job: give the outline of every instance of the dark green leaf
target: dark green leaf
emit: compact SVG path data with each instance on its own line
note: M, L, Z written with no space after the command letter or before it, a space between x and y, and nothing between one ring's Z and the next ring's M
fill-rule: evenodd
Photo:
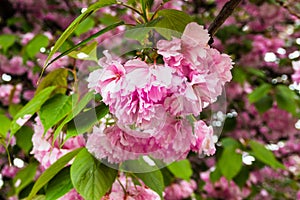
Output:
M45 48L47 47L49 43L49 38L48 40L47 36L39 34L40 35L37 35L25 46L25 50L29 58L33 58L36 54L40 52L40 50L43 46Z
M256 102L266 95L268 94L272 87L270 84L262 84L262 85L256 88L253 92L248 95L249 102L252 103Z
M67 86L67 82L68 70L64 68L60 68L53 71L52 71L43 79L42 80L38 86L37 90L36 90L35 94L37 94L42 90L47 87L52 86L58 86L56 90L55 89L55 93L60 93L65 94Z
M92 156L86 149L82 149L75 159L71 167L71 179L74 186L79 193L87 200L97 200L101 199L101 197L105 195L111 187L117 175L117 170L113 169L106 166Z
M21 148L28 154L32 147L33 146L32 142L31 138L32 139L33 132L32 128L31 128L27 126L22 126L20 130L19 129L15 135L16 139L16 144Z
M236 148L233 146L228 146L230 147L225 147L217 164L221 172L226 178L228 180L230 180L238 174L242 167L242 155L237 153L236 152Z
M16 36L15 35L5 34L1 34L0 37L0 49L3 49L4 53L8 50L8 48L14 44L16 39Z
M68 125L67 135L66 138L67 138L78 135L78 134L82 134L84 133L93 127L95 124L96 123L107 114L108 114L109 110L107 106L104 104L102 104L94 108L80 114L73 119Z
M228 137L225 138L224 137L221 141L223 147L226 148L232 147L234 148L238 148L240 147L240 143L236 140L232 138Z
M43 70L48 66L48 63L51 58L54 54L66 40L76 29L79 25L82 22L89 16L94 12L99 9L103 7L111 5L117 3L116 0L102 0L93 4L84 12L74 20L62 34L55 44L45 62L45 66Z
M29 200L31 200L43 186L47 184L54 176L64 168L66 164L76 156L82 149L83 148L79 148L77 149L72 151L68 153L62 157L53 164L47 169L42 174L35 183L28 197L26 198Z
M70 191L73 187L70 176L70 167L66 167L63 169L51 179L52 180L48 183L46 191L46 200L50 200L57 199L65 194Z
M249 171L246 167L242 167L242 168L237 176L233 177L235 178L233 179L236 184L242 189L245 185L249 177Z
M272 109L273 104L273 100L272 96L268 95L266 95L256 102L254 104L256 108L259 112L259 113L263 113L270 109L271 107Z
M296 112L297 107L295 101L295 93L286 86L284 85L278 85L276 88L276 99L278 107L289 112L293 114L297 113Z
M12 116L10 117L14 117L19 111L20 110L21 110L23 106L19 104L10 104L9 106L9 110L8 110L10 115Z
M33 181L34 177L35 177L36 171L38 164L36 163L30 163L29 165L19 171L16 175L13 180L13 184L15 187L16 194L17 194L24 188Z
M277 160L272 152L265 148L265 146L261 144L260 143L253 140L252 139L249 143L250 146L252 150L251 154L256 158L267 165L272 166L270 167L277 169L275 168L280 168L284 169L284 165Z
M219 180L222 176L222 174L218 166L216 166L215 170L210 173L210 180L214 183Z
M234 67L232 71L233 77L233 81L238 82L238 83L243 84L247 79L247 77L245 71L243 70L239 67Z
M182 11L175 10L169 9L164 9L157 12L157 15L162 17L155 25L155 27L159 27L163 29L157 29L158 32L162 35L168 39L169 39L174 35L178 37L178 34L183 32L185 28L188 23L192 22L191 16Z
M34 96L32 100L27 103L15 116L12 122L11 127L11 134L15 134L21 127L20 124L17 123L17 120L23 119L25 115L26 116L31 116L40 109L40 108L44 103L50 96L51 94L56 88L55 86L51 86L53 87L48 87L44 89L38 94Z
M186 159L184 160L182 160L174 162L171 164L167 166L170 171L176 176L174 177L180 178L186 180L190 180L190 178L193 172L191 166L190 162Z
M46 133L49 129L50 128L56 124L61 120L71 111L72 107L72 96L68 96L60 94L57 94L51 98L46 101L44 105L40 108L39 116L44 127L44 133Z

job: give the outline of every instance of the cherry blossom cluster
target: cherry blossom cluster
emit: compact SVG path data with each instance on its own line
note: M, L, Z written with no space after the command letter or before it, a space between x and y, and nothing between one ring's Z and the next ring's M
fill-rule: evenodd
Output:
M212 155L215 150L213 139L213 129L204 122L196 119L205 107L214 102L222 92L222 88L231 78L232 61L228 55L219 53L216 49L208 47L209 34L204 28L196 23L190 23L186 27L181 38L174 37L170 40L161 40L157 42L157 54L163 58L164 64L149 63L140 59L131 59L124 62L114 57L108 51L104 51L105 56L98 61L102 68L92 72L88 79L88 87L101 95L105 104L109 106L110 111L116 119L116 123L112 126L103 129L95 127L87 142L87 149L99 159L106 159L111 163L118 163L130 159L136 159L142 155L149 155L157 159L161 159L166 162L171 162L177 159L184 159L190 150L194 151L200 154Z

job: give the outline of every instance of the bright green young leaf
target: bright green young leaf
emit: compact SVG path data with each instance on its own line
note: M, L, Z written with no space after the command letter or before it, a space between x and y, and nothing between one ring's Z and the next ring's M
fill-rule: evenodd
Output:
M75 159L71 167L71 179L74 186L79 193L87 200L98 200L102 198L111 187L117 175L117 171L103 164L92 156L86 149L82 149Z
M85 33L94 27L95 23L95 22L92 17L87 17L83 22L79 24L77 28L76 28L74 32L76 36L80 36L81 34Z
M13 184L15 187L16 194L17 194L24 188L33 181L33 180L35 176L38 164L36 163L30 163L29 165L19 171L13 179Z
M51 179L52 180L48 183L46 191L46 200L50 200L57 199L65 194L70 191L73 187L70 176L70 167L66 167L63 169Z
M262 84L262 85L256 88L253 92L248 95L249 102L252 103L259 101L261 98L268 94L272 87L270 84Z
M72 151L68 153L59 159L47 169L42 174L35 183L28 197L27 196L27 200L32 200L32 199L42 187L48 183L54 176L64 168L66 164L76 156L82 149L83 148L79 148L77 149Z
M107 27L102 29L96 33L85 39L76 45L69 49L65 51L56 57L47 64L47 66L48 66L54 62L58 59L66 55L67 55L76 50L80 47L86 44L90 41L109 31L117 27L117 26L124 25L124 22L121 21L114 24L112 24L108 26ZM50 60L50 57L49 58Z
M249 143L250 146L252 150L251 154L256 158L267 165L268 165L275 169L280 168L284 169L284 165L277 160L272 152L265 148L265 146L261 144L260 143L253 140L252 139Z
M44 89L38 94L34 96L32 100L27 103L15 116L11 124L11 134L15 134L28 119L36 112L37 112L44 103L50 96L51 94L56 88L55 86L51 86L53 87L48 87ZM19 122L21 121L22 123Z
M57 86L57 88L55 91L55 93L60 93L65 94L67 86L67 82L68 70L64 68L60 68L53 71L52 71L44 78L42 80L38 86L37 90L36 90L35 94L37 94L42 90L47 87L52 86Z
M32 139L33 132L32 128L31 128L27 126L22 126L21 129L19 129L15 135L16 139L16 144L28 154L31 149L33 145L32 142L31 138Z
M155 25L155 27L159 27L164 29L157 29L158 32L162 35L168 39L170 39L172 35L176 34L178 37L178 33L183 33L183 32L185 28L188 23L192 22L191 16L182 11L175 10L169 9L164 9L157 12L157 15L162 17L162 19L158 21Z
M45 62L44 69L48 66L48 63L54 54L66 40L76 29L79 25L82 22L89 16L94 12L103 7L115 4L117 3L116 0L102 0L93 4L84 12L74 20L62 34L55 44L53 48L50 53Z
M95 123L96 123L107 114L108 114L109 110L107 106L105 104L101 104L101 105L82 113L75 117L68 125L68 127L66 139L70 137L85 133L87 131L93 127Z
M19 104L10 104L9 106L9 110L8 110L10 115L12 116L10 117L14 117L19 111L20 110L22 109L23 105Z
M40 118L44 128L44 133L46 133L50 128L56 124L61 120L71 111L72 107L72 96L67 96L62 94L58 94L47 100L40 110L39 115Z
M228 147L225 147L218 162L218 166L221 172L226 178L228 180L230 180L238 174L242 167L242 155L237 153L236 152L236 148L232 146Z
M76 97L73 97L72 110L68 115L60 124L56 129L54 133L54 141L58 136L64 126L80 113L84 108L90 101L94 96L93 92L87 92L77 104L77 99L74 98Z
M0 124L1 122L0 129L0 133L5 139L10 128L11 120L4 115L5 114L0 114Z
M98 61L97 54L97 49L98 43L96 41L84 46L84 47L77 51L73 51L67 55L69 55L69 56L77 59L86 60L93 60L97 62Z
M4 53L8 50L8 48L14 44L15 43L16 37L15 35L6 34L2 34L1 36L0 34L0 49L3 49Z
M171 164L167 166L170 171L176 176L174 177L180 178L186 180L190 180L190 178L193 172L191 166L190 162L186 159L184 160L182 160L174 162Z
M297 107L295 101L295 93L286 86L284 85L278 85L276 88L276 99L278 107L289 112L293 114L296 114L296 111Z
M49 40L47 36L39 34L40 35L36 35L25 47L25 50L29 58L33 58L36 54L40 52L40 50L42 47L46 48L48 46L49 42Z

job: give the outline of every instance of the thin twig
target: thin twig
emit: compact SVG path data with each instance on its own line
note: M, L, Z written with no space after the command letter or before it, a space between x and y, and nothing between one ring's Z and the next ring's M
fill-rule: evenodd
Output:
M277 3L284 8L292 15L293 15L299 19L300 19L300 12L299 14L296 10L295 12L291 7L293 6L289 4L292 4L289 2L278 0L276 0Z
M242 0L230 0L224 5L220 12L209 27L208 30L209 33L212 39L213 35L214 36L217 31L225 21L233 12L234 10L239 4ZM212 44L213 40L209 42Z

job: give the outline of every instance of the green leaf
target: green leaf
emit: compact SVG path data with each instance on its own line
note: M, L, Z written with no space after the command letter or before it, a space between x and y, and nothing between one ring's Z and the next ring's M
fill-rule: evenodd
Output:
M98 32L85 39L76 45L69 49L65 51L56 57L48 63L46 67L53 63L54 62L58 59L64 56L69 54L73 51L74 51L80 47L86 44L90 41L109 31L121 25L124 25L124 22L119 22L108 26L107 27L102 29ZM49 59L50 61L50 57L48 57Z
M236 184L242 189L245 185L249 177L249 171L246 167L242 167L242 168L237 176L233 177L235 178L233 179Z
M256 108L259 112L259 113L263 113L267 111L268 110L273 107L273 100L272 96L268 95L266 95L256 102L254 104Z
M76 29L79 25L82 22L90 15L97 10L103 7L115 4L117 3L116 0L102 0L93 4L84 12L74 20L62 34L53 47L50 53L45 62L45 66L43 70L48 66L48 63L51 58L54 54L66 40Z
M193 172L191 166L190 162L186 159L184 160L182 160L174 162L171 164L167 166L170 171L175 175L175 177L183 179L188 181L190 178Z
M250 103L252 103L256 102L266 95L268 94L272 87L270 84L262 84L262 85L256 88L253 92L248 95L248 99Z
M8 112L9 110L9 114L12 116L10 117L14 117L19 111L20 110L22 109L23 105L19 104L10 104L9 107Z
M122 169L126 171L133 172L134 172L134 175L141 179L147 186L157 193L162 197L162 193L164 189L164 183L163 176L161 172L156 165L150 165L143 159L146 157L142 157L137 160L128 160L122 163Z
M79 193L87 200L97 200L101 199L101 197L105 195L111 187L117 175L117 170L113 169L106 166L92 156L86 149L82 149L75 159L71 167L71 179L74 186Z
M77 102L77 100L74 96L73 99L74 100L75 98L76 101L72 103L72 112L70 112L66 118L63 121L56 129L54 133L54 141L58 136L64 126L80 113L84 108L90 101L94 96L93 92L87 92L78 103ZM76 102L78 104L75 105Z
M46 48L49 44L49 40L47 36L39 34L40 35L36 35L25 47L25 50L29 58L33 58L36 54L40 52L40 50L42 47Z
M248 153L250 153L256 158L267 165L268 165L275 169L280 168L284 169L284 165L277 160L272 152L265 148L265 146L260 143L253 140L252 139L249 143L250 146L252 150L253 151Z
M162 17L162 19L158 21L155 25L155 27L164 28L162 29L157 29L158 32L162 35L168 39L172 38L171 37L171 36L176 35L178 36L178 33L183 33L183 32L185 28L188 23L192 22L192 18L186 13L182 11L175 10L169 9L164 9L157 12L157 15Z
M294 115L296 114L296 111L297 107L295 101L295 93L286 86L284 85L278 85L276 88L276 99L278 107L291 113Z
M17 120L22 119L27 115L31 116L40 109L40 108L44 103L50 96L51 94L56 88L57 87L54 86L46 88L43 90L38 94L34 96L32 100L27 103L15 116L11 124L11 133L12 135L16 133L21 127L20 124L17 123Z
M266 75L262 70L256 69L252 67L248 67L247 69L246 67L247 72L248 72L253 75L258 77L262 78L266 77Z
M35 176L38 164L36 163L30 163L29 165L19 171L13 179L13 185L15 186L15 190L16 194L19 194L20 191L33 181L33 180Z
M224 138L221 140L222 145L224 148L228 148L232 147L234 148L238 148L240 147L240 143L236 140L232 138L228 137Z
M66 167L63 169L51 179L52 180L48 183L46 191L46 200L50 200L57 199L65 194L70 191L73 187L72 182L70 176L70 167Z
M5 54L6 52L10 46L11 46L15 43L16 37L15 35L5 34L1 34L0 37L0 48L2 48Z
M19 129L15 135L16 139L16 144L28 154L32 147L33 146L32 142L31 138L32 139L33 132L32 128L31 128L27 126L22 126L20 130Z
M43 106L41 108L39 114L41 121L44 127L44 133L46 133L49 129L50 128L56 124L61 120L71 111L72 107L72 96L68 96L60 94L58 94L47 100Z
M4 115L5 114L0 114L0 123L1 121L0 129L0 133L5 139L10 128L11 120Z
M29 200L31 200L43 186L47 184L54 176L64 168L66 164L76 156L82 149L83 148L78 148L68 153L59 159L47 169L42 174L35 183L28 197L26 198Z
M233 81L237 82L241 84L242 84L247 80L247 76L244 70L242 69L240 68L242 67L234 67L232 70Z
M52 86L58 86L56 90L55 89L55 93L60 93L65 94L67 86L67 82L68 70L64 68L60 68L52 71L43 79L42 80L38 86L37 90L36 90L35 94L37 94L42 90L47 87Z
M67 55L71 57L72 57L76 59L87 60L92 60L96 62L98 61L97 54L97 49L98 43L95 41L85 46L79 50L77 51L73 51Z
M102 104L98 106L80 114L71 121L68 125L68 127L66 139L70 137L85 133L87 131L93 127L95 123L96 123L107 114L108 114L109 110L107 106L104 104Z
M79 24L77 28L76 28L74 32L76 36L80 36L81 34L85 33L94 27L95 23L95 22L92 17L87 17L83 22Z
M216 166L215 170L210 173L210 180L214 183L219 180L222 176L222 174L218 166Z
M237 153L236 152L236 148L233 146L229 146L231 147L225 147L217 164L221 172L226 178L228 180L230 180L238 174L242 167L242 155Z

